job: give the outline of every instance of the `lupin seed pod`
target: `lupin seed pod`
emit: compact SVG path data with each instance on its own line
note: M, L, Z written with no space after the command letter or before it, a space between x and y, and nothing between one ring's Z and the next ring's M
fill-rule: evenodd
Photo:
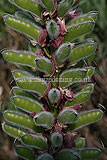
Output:
M31 67L35 67L34 61L36 57L37 58L38 57L34 54L30 52L24 51L20 51L10 50L6 50L2 52L3 58L8 61L16 64L25 65Z
M60 85L61 87L65 87L69 86L74 83L79 82L80 82L85 78L87 74L87 70L85 69L75 68L77 69L70 69L63 72L62 73L60 76L60 81L59 79Z
M34 15L37 16L41 17L39 16L41 16L41 13L43 10L42 6L36 1L28 0L23 0L25 1L21 0L14 0L14 1L18 8L19 7L21 9L22 9L29 12Z
M87 34L93 30L94 26L94 21L87 21L73 25L69 26L67 30L67 32L69 33L65 34L64 38L64 42L69 42L74 40L81 36L85 35L86 34Z
M50 0L46 1L47 0L41 0L41 1L49 12L52 12L54 9L54 0Z
M18 112L6 110L3 115L5 120L11 123L12 124L17 125L15 126L21 127L25 129L29 129L33 130L37 132L41 132L43 130L39 127L35 126L35 125L32 118L24 114Z
M55 134L54 132L51 136L51 143L53 146L54 147L61 147L63 143L63 137L61 133L56 132Z
M75 143L75 147L73 148L81 148L85 146L85 138L81 138L83 137L79 138L74 141Z
M46 111L44 111L40 112L40 113L35 115L33 119L36 126L40 126L46 128L51 128L53 125L54 121L54 117L51 113Z
M72 53L72 55L71 53L69 60L70 58L70 63L78 62L79 61L88 57L94 53L96 49L96 43L92 42L86 42L88 43L77 45L77 46L73 48Z
M36 160L36 155L35 157L34 153L32 149L25 146L20 145L16 145L18 146L15 146L15 151L18 156L26 160Z
M36 25L34 25L29 22L16 17L11 15L6 15L5 17L4 15L4 20L7 25L11 28L23 34L32 39L36 41L38 40L38 35L40 31L40 27L39 29Z
M98 14L98 12L89 12L89 13L82 15L79 16L75 18L67 24L67 27L75 24L81 23L86 21L90 21L88 20L92 21L96 21Z
M81 128L90 124L92 124L98 121L102 118L103 114L103 112L102 111L98 109L93 109L95 110L85 111L80 113L79 116L79 117L76 123L70 125L70 130L72 131L73 130L77 130Z
M17 69L13 71L12 70L12 74L15 80L21 77L33 77L33 75L31 73Z
M93 76L95 69L95 67L86 67L85 70L86 68L87 72L86 78L91 78Z
M5 123L3 123L2 126L3 131L9 135L10 136L19 140L20 140L22 136L26 134L26 131L23 130L18 128Z
M38 102L38 101L31 99L27 97L21 96L13 96L12 98L13 102L15 105L15 106L24 111L29 113L36 112L34 113L39 113L39 112L44 110L43 105Z
M90 83L90 84L85 85L80 88L77 88L79 89L75 91L79 92L77 91L82 92L88 92L92 93L94 88L94 84Z
M63 0L59 3L58 8L58 16L60 17L64 17L68 12L71 8L73 3L73 0Z
M52 73L52 63L48 58L42 57L38 57L40 58L36 58L35 61L36 68L37 70L45 73L46 74L51 75Z
M19 78L17 81L17 85L21 88L28 91L31 91L38 94L43 96L44 93L47 88L47 83L45 81L38 78L33 78L25 77L21 77L23 78Z
M52 88L48 93L48 97L50 102L52 103L50 104L54 104L53 105L58 103L60 99L60 95L61 97L60 92L58 89L54 88Z
M85 102L89 99L90 95L90 92L86 91L84 92L80 92L76 94L72 100L73 101L67 101L65 105L66 107L70 106L74 106L78 104L81 104Z
M57 154L55 158L57 159L55 160L80 160L79 154L78 154L74 151L70 149L63 149L61 150L57 153Z
M47 31L51 40L57 39L59 34L60 29L59 26L60 25L56 25L58 24L53 20L50 20L50 21L46 26Z
M61 124L66 124L64 125L75 123L76 122L78 118L78 114L75 110L67 108L63 110L59 113L58 118L58 122Z
M23 136L22 135L21 141L24 145L35 148L36 149L46 151L48 148L47 142L45 138L42 136L40 136L27 134Z
M72 51L72 45L69 43L65 43L61 45L57 50L55 54L55 58L57 65L58 66L62 65L69 57Z
M98 159L101 155L101 153L102 153L100 149L94 148L79 148L81 149L76 149L76 151L80 156L82 160L94 160Z
M27 97L31 99L34 99L34 101L37 97L33 94L29 92L23 90L17 87L13 87L12 89L12 93L16 96L22 96Z
M43 154L39 156L38 156L37 160L54 160L53 156L47 153L45 153Z

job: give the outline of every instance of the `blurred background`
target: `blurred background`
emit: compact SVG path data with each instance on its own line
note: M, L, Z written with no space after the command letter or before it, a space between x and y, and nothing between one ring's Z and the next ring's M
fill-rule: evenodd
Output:
M104 112L104 116L102 120L95 124L88 127L83 128L80 132L79 134L82 136L86 137L87 141L87 145L90 147L96 147L100 148L103 152L102 156L99 160L107 160L107 0L87 0L85 4L81 6L83 13L87 13L89 11L98 11L99 14L95 28L95 29L90 35L83 37L80 38L81 41L85 39L86 38L90 37L97 42L98 46L96 53L92 56L90 57L86 60L88 64L92 65L97 68L96 69L95 73L92 79L95 85L95 88L93 93L89 101L84 104L84 109L101 108ZM1 51L5 49L20 49L27 50L28 41L27 40L24 36L10 29L6 26L4 25L2 16L6 14L7 13L13 14L19 9L9 3L8 0L0 0L0 50ZM0 122L3 122L2 111L9 107L9 95L11 88L14 84L13 79L11 72L11 70L15 69L16 67L12 64L8 63L4 61L0 51L0 103L1 108L0 117ZM3 132L0 125L0 160L13 160L17 159L16 155L14 153L14 144L16 143L13 138L10 137Z

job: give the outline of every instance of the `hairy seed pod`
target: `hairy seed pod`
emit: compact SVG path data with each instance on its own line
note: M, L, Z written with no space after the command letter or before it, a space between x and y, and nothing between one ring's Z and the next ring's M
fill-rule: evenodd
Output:
M79 138L74 141L75 143L75 147L73 148L81 148L85 146L85 138L81 138L83 137Z
M61 134L57 132L55 134L54 132L51 136L51 142L54 148L55 147L61 147L63 143L63 138L62 134Z
M57 104L60 99L60 95L61 97L60 92L58 89L54 88L53 88L49 91L48 96L49 100L51 103L51 104L55 105L53 104Z
M47 153L45 153L43 154L39 156L38 156L37 160L54 160L54 158L52 157L53 156Z

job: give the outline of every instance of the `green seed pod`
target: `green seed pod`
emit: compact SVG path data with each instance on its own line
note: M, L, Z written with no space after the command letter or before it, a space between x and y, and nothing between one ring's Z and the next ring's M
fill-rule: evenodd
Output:
M56 159L57 160L80 160L80 158L78 154L74 151L70 149L62 149L58 154L57 152Z
M95 67L86 67L85 70L86 68L87 72L86 78L91 78L93 76L95 69Z
M53 74L52 73L52 63L48 58L42 57L37 58L35 60L36 68L37 70L45 73L49 75Z
M36 158L32 149L21 145L17 145L16 147L15 145L15 151L19 157L20 157L26 160L36 160Z
M31 99L27 97L21 96L15 96L13 97L12 98L13 102L15 105L15 106L24 111L29 113L29 112L33 113L31 112L39 113L39 112L44 110L43 105L38 102L38 101Z
M60 91L58 89L54 88L52 88L48 93L48 97L50 102L52 103L50 104L57 104L59 102L60 98L61 94L60 96Z
M52 12L54 9L54 0L50 0L46 1L47 0L41 0L44 5L49 12Z
M15 17L16 17L29 22L34 25L38 26L38 28L41 27L40 23L35 21L33 17L29 14L25 12L20 11L16 11L18 12L15 12Z
M14 0L7 0L11 3L14 4Z
M69 42L74 40L81 36L82 36L89 33L90 32L91 32L94 27L94 21L87 21L85 22L80 23L73 25L69 26L67 30L67 32L69 33L65 34L64 38L64 42Z
M70 63L76 62L86 58L93 54L95 52L97 44L96 46L96 43L92 42L88 42L83 44L78 45L75 47L74 48L72 51L72 52L69 59L70 59Z
M77 90L75 91L79 92L77 91L82 92L87 92L85 91L92 93L94 88L94 84L90 83L90 84L85 85L80 88Z
M87 71L86 69L77 68L75 69L70 69L63 72L62 73L60 76L60 80L59 78L60 81L60 85L61 87L65 87L69 86L74 83L84 81L82 80L86 77Z
M35 116L33 119L36 126L41 126L45 128L51 128L54 122L54 118L52 114L51 113L46 111L43 111L38 114L36 115Z
M19 87L25 90L30 91L31 91L38 94L43 96L44 93L47 88L47 83L45 81L35 77L36 78L30 78L26 77L22 78L24 77L20 78L17 80L17 83L18 87Z
M73 148L81 148L85 146L85 138L81 138L83 137L79 138L76 140L75 141L75 145L77 145Z
M68 124L71 124L76 122L78 118L78 114L75 110L67 108L63 110L59 113L58 118L58 122L61 124L66 124L64 125Z
M35 125L32 118L24 114L18 112L6 110L3 114L4 117L6 121L10 122L10 123L15 125L19 127L21 127L27 129L31 129L37 132L41 132L43 130L39 127L35 126Z
M34 61L36 57L37 58L38 57L34 54L30 52L20 51L10 50L6 50L2 52L3 58L7 61L17 64L26 65L31 67L35 67Z
M18 7L26 11L30 12L30 13L40 17L41 15L41 13L43 10L42 6L36 1L28 0L23 0L25 1L21 0L14 0L14 1L17 6Z
M17 79L21 77L32 77L33 75L31 73L17 69L13 71L12 70L12 74L15 80L16 79Z
M58 38L59 33L60 29L58 24L57 26L57 24L54 20L50 20L48 24L46 26L47 31L51 40L53 40Z
M27 97L31 99L35 99L34 100L38 98L33 94L29 92L25 91L24 91L21 89L17 87L13 87L12 89L12 93L16 96L22 96Z
M78 105L76 104L81 104L85 102L89 99L91 93L87 91L83 92L80 92L76 94L72 100L73 101L67 101L65 105L66 107L73 106Z
M21 129L19 129L15 127L5 123L2 123L2 127L3 131L9 135L10 136L19 140L20 140L21 137L26 134L26 131L25 131Z
M75 1L75 3L73 5L74 9L75 8L84 2L84 0L77 0L79 1Z
M103 112L102 111L98 109L96 109L92 110L83 112L81 112L78 119L76 123L70 125L70 130L72 131L73 130L77 130L81 128L90 124L92 124L98 121L102 118L103 114Z
M54 160L54 158L52 157L53 156L47 153L45 153L41 155L36 159L39 160Z
M75 18L67 24L67 27L72 25L75 24L81 23L87 21L91 20L89 21L95 21L97 19L98 13L99 12L92 12L94 11L90 12L86 14L79 16Z
M45 138L41 136L27 134L27 135L22 136L21 141L24 145L35 148L36 149L46 151L48 148L47 142Z
M7 25L11 28L25 35L25 36L29 36L28 37L37 41L39 32L40 32L40 28L39 28L35 25L34 25L29 22L16 17L11 15L6 15L5 17L4 15L4 20Z
M75 150L80 156L82 160L94 160L98 159L101 155L101 153L102 153L100 149L94 148L80 148L82 149L77 149Z
M63 0L59 3L58 8L58 17L64 17L70 10L72 8L73 0Z
M62 134L61 134L57 132L55 134L54 132L51 136L51 142L54 148L55 147L61 147L63 143L63 138Z
M72 51L72 47L71 43L65 43L61 45L57 50L55 54L55 59L58 66L62 65L69 57Z
M36 46L33 46L29 41L28 47L29 51L35 53L36 53L38 49L36 44Z

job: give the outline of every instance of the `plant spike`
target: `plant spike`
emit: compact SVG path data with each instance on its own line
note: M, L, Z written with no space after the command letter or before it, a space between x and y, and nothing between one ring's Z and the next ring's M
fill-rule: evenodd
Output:
M90 124L92 124L100 120L103 115L103 111L99 109L94 109L87 111L80 111L82 104L86 102L92 94L94 86L93 82L89 83L94 73L95 68L87 65L86 62L87 58L95 53L97 46L96 42L90 39L87 39L82 42L79 42L79 37L89 34L94 28L98 13L94 11L85 14L79 15L78 10L79 5L85 1L83 0L9 0L10 3L17 6L20 10L13 15L8 14L4 16L4 21L7 26L16 31L26 36L29 42L28 45L28 51L4 50L2 53L4 59L9 62L14 63L18 68L12 72L16 85L12 89L9 104L9 109L4 111L3 114L5 122L2 124L2 128L5 133L19 141L23 145L15 145L15 153L21 158L27 160L95 160L99 158L101 154L100 150L96 148L90 148L86 147L86 143L85 137L76 138L78 133L78 130Z

